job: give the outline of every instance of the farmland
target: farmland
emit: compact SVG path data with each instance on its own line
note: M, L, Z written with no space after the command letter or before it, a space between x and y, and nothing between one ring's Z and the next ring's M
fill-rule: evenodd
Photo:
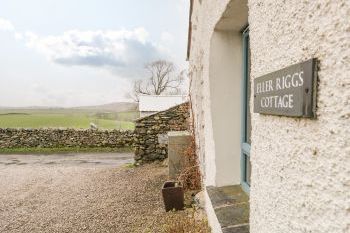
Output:
M90 128L90 123L93 123L102 129L114 129L131 130L135 127L133 121L138 117L138 113L134 110L122 112L114 112L101 109L77 108L73 109L57 108L37 109L31 108L33 109L0 109L0 128L68 128L85 129Z

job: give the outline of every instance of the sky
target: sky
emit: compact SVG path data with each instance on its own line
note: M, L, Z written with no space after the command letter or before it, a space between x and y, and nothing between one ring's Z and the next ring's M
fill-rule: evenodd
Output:
M0 0L0 106L22 107L27 106L60 106L65 107L102 104L120 101L129 101L126 96L131 89L133 80L145 78L144 64L159 59L164 59L174 62L179 70L187 68L186 58L189 0L33 0Z

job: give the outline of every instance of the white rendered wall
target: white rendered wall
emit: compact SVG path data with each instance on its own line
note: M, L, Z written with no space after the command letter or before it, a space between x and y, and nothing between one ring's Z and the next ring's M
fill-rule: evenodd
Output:
M206 215L207 213L208 222L211 228L211 233L222 233L222 230L219 222L215 213L215 211L212 204L208 194L206 190L204 190L204 195L205 207Z
M251 233L297 233L301 232L324 233L344 233L350 231L350 83L350 2L346 0L283 1L267 0L249 0L249 16L252 66L251 73L252 79L295 63L315 57L320 60L319 78L316 120L252 114L252 149L251 153L252 171L252 185L250 193L251 212L250 217ZM198 149L202 163L206 184L216 185L217 169L215 155L216 151L211 112L210 79L210 43L214 30L220 20L230 21L229 17L223 17L225 10L242 1L214 0L200 1L196 0L192 17L193 26L190 64L192 80L191 93L195 121Z
M304 232L341 233L350 232L350 64L350 1L342 0L287 1L282 4L277 1L268 0L261 4L256 1L249 1L249 15L252 56L252 78L258 77L264 74L307 59L313 57L318 58L320 62L317 108L317 120L265 116L253 113L253 141L251 157L253 165L251 196L251 232Z
M233 171L223 170L218 171L217 166L215 153L215 146L212 123L210 84L209 73L211 40L215 27L219 30L237 32L247 24L247 5L246 1L234 1L231 5L240 7L231 9L235 10L231 13L238 19L231 24L232 21L226 20L220 20L226 8L229 1L205 1L194 0L194 10L192 14L192 39L190 62L191 90L191 99L193 110L193 116L195 120L195 126L197 145L197 150L201 162L204 181L204 185L218 185L229 184L225 180L221 184L219 176L217 177L218 172L227 174ZM230 177L226 180L231 179L232 184L235 184L236 177ZM233 136L232 141L235 141Z
M215 151L215 161L216 167L215 182L216 186L220 186L231 185L240 183L240 156L241 152L240 148L241 138L241 108L242 52L242 45L241 34L237 32L216 30L213 34L211 40L210 63L209 73L210 95L210 110L212 118L212 123Z
M140 113L140 118L141 118L154 114L158 112L156 111L143 111L141 112Z
M155 112L164 111L170 108L188 101L187 96L183 95L139 95L139 111L142 112Z

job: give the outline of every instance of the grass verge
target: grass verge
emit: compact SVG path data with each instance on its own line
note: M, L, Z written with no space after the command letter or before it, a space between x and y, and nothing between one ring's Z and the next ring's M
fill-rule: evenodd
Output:
M26 148L22 147L23 148L0 148L0 154L46 154L67 153L114 153L123 153L132 152L132 148L127 147L123 148L100 147L93 147L89 148L85 147L84 148L80 147L66 147L48 148L34 147L30 148Z

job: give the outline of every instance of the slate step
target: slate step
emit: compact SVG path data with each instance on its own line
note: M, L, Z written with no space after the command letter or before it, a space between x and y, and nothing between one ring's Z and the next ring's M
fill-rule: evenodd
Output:
M249 225L246 225L244 226L230 227L222 229L222 232L225 233L249 233Z
M242 203L238 204L222 207L215 209L214 208L217 217L222 228L228 227L229 226L240 225L249 223L249 203Z
M210 199L215 212L217 218L221 226L223 233L249 233L249 197L242 189L240 185L235 185L231 186L218 187L208 186L207 188L207 192Z

